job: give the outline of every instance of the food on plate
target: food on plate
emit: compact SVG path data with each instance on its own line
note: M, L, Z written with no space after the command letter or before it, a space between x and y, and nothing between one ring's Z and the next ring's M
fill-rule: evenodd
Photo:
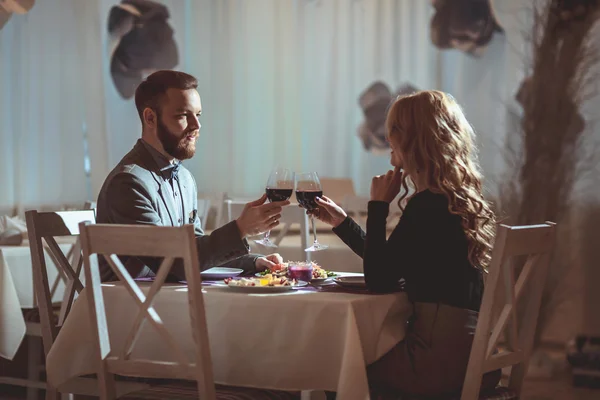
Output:
M288 266L290 263L294 264L295 262L288 261L280 264L276 264L272 269L268 269L264 271L257 273L258 276L272 275L276 277L288 277ZM311 262L312 266L312 279L325 279L331 277L338 276L335 272L328 271L324 269L314 262ZM299 262L295 264L303 263L304 262Z
M291 280L286 277L278 277L268 274L260 278L246 278L236 279L228 278L224 279L224 283L230 286L246 287L251 286L292 286L297 284L296 280Z

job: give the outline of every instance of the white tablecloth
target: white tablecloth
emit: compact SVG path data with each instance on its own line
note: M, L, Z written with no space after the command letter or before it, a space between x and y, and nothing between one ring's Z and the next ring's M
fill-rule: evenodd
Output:
M412 309L404 293L377 295L299 291L282 294L252 294L232 292L228 287L206 287L204 296L212 359L216 381L223 384L293 390L337 390L341 399L368 399L368 386L365 366L382 356L404 337L405 322ZM74 305L52 348L47 360L48 379L57 387L74 377L94 372L94 360L85 289ZM153 303L168 328L178 339L186 354L193 354L193 343L189 327L187 290L185 286L172 285L163 287ZM103 290L111 342L113 351L118 351L123 344L137 311L136 306L121 285L104 284ZM156 360L173 360L170 353L150 324L146 323L132 357Z
M0 357L12 359L19 347L26 333L26 327L21 308L33 308L36 304L33 285L32 264L28 242L21 246L0 246ZM55 281L58 273L52 260L46 252L46 264L50 286ZM53 296L53 301L61 302L64 291L64 283L60 281ZM74 244L71 243L59 243L61 250L66 254Z

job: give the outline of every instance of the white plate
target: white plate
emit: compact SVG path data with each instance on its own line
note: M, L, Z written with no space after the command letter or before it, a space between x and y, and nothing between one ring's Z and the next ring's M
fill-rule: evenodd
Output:
M343 277L335 277L333 280L335 283L341 286L351 288L367 288L364 276L345 276Z
M333 277L317 278L312 278L310 282L320 283L332 278L335 278L335 276L331 276ZM264 275L262 275L259 273L255 273L255 276L261 278L259 277L264 277Z
M308 283L303 281L298 281L296 285L282 286L234 286L227 284L227 287L233 290L242 292L263 293L272 293L285 292L299 288L304 287L308 285Z
M242 269L234 268L218 267L214 267L201 272L201 278L209 280L221 280L226 278L233 277L240 275L243 271Z

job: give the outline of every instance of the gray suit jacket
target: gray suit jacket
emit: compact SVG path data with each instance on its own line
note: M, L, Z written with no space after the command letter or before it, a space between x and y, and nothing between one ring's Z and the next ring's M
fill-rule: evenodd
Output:
M97 205L97 223L133 224L167 226L177 226L175 204L167 186L171 184L164 179L156 162L140 138L133 148L120 162L107 177L99 194ZM249 254L249 245L245 239L241 239L241 235L234 220L208 235L204 234L197 212L197 187L192 174L181 165L178 176L183 204L183 216L187 223L194 224L200 265L202 270L217 266L224 266L243 269L247 271L254 271L257 255ZM142 257L120 257L133 278L140 277L153 276L160 264L161 259ZM100 273L103 281L116 280L116 276L102 257L100 261ZM184 279L183 267L180 260L173 265L170 279Z

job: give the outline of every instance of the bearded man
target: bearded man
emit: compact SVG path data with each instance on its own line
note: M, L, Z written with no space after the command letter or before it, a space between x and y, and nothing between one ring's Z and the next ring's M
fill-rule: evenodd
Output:
M194 224L200 264L202 270L217 266L240 268L250 273L274 266L283 261L277 253L265 257L249 253L249 246L246 238L272 229L278 225L282 209L290 201L266 203L266 195L246 205L240 217L206 235L201 226L197 210L197 186L192 174L182 165L181 161L193 157L201 125L199 121L202 111L201 99L197 91L198 82L193 76L179 71L163 70L149 75L136 89L135 102L142 125L142 137L106 178L98 197L97 208L97 223L132 224L166 226ZM154 277L161 260L156 258L119 256L133 278ZM102 281L111 281L117 278L105 259L100 259L100 270ZM175 262L171 270L170 280L181 280L185 278L182 262Z

